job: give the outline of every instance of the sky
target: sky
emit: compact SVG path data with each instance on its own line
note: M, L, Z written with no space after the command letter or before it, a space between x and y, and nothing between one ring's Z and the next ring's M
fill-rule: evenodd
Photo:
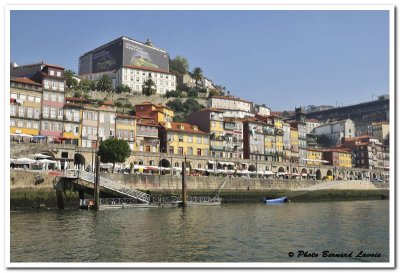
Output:
M20 65L42 61L78 71L78 58L86 52L121 36L126 36L142 42L149 38L155 46L167 50L172 59L179 55L184 57L189 61L190 69L201 67L205 76L229 90L231 94L260 104L264 103L274 111L292 110L296 107L311 105L347 105L377 99L378 95L389 94L389 11L220 11L59 11L22 10L11 11L10 34L10 60Z

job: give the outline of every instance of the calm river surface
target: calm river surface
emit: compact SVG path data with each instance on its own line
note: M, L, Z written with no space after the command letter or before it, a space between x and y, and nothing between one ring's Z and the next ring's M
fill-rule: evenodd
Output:
M11 262L244 262L389 262L389 201L362 201L295 203L276 205L254 204L224 204L220 207L160 208L147 208L106 210L97 212L89 211L65 211L11 212ZM336 253L353 253L351 258L323 258L321 252L325 250ZM310 258L296 258L299 250L318 253L318 257ZM380 253L381 257L367 258L355 257L359 251L371 253ZM295 257L289 259L288 252L295 252Z

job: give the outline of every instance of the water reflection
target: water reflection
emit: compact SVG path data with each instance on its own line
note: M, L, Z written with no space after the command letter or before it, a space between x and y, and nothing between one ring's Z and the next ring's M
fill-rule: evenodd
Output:
M228 204L218 207L165 208L113 210L95 212L91 211L66 211L20 212L11 214L11 261L38 262L306 262L359 261L355 259L288 259L288 251L306 250L320 252L327 250L334 252L365 251L382 252L382 257L373 259L364 257L360 260L373 262L388 261L389 251L389 201L356 201L349 202L293 203L268 207L263 204Z

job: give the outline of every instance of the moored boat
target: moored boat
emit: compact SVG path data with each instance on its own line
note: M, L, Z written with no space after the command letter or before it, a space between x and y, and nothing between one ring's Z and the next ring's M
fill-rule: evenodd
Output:
M273 204L284 203L289 202L289 201L288 197L280 197L282 198L270 199L263 198L263 203L269 204Z

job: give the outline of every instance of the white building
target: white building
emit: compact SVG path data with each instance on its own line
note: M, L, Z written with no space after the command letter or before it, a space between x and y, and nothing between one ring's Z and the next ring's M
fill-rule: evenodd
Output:
M337 145L341 143L341 139L342 137L351 138L355 137L355 126L353 121L349 119L344 120L332 122L324 124L314 128L314 133L318 135L325 135L329 137L332 141L332 145Z
M152 79L155 84L157 94L164 94L168 91L175 90L176 88L176 76L169 72L157 69L140 67L130 66L125 66L116 71L116 86L121 85L126 85L130 87L133 92L142 92L142 87L143 83L149 79Z
M210 98L209 98L207 103L209 108L215 108L231 110L240 110L246 112L251 112L251 102L246 101L232 96L214 96Z
M321 121L314 119L305 119L306 129L306 134L308 134L312 132L314 128L319 126L323 123Z

